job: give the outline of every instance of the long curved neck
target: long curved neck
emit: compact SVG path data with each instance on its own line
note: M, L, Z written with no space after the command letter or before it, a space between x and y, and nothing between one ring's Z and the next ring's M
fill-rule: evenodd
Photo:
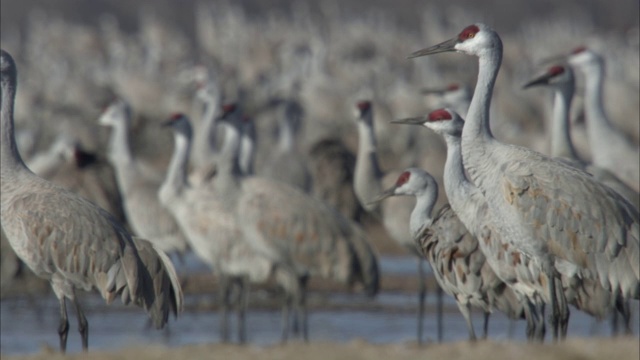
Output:
M473 142L476 140L485 142L493 139L489 121L490 107L493 90L500 67L502 56L502 47L500 43L500 46L488 50L479 56L479 70L478 77L473 97L467 113L467 117L462 136L463 144Z
M576 160L580 160L573 145L570 135L570 120L569 115L571 102L573 94L573 89L557 89L554 93L554 102L552 116L551 149L551 155L554 157L563 157Z
M240 146L239 163L240 169L243 175L248 176L254 174L255 142L254 135L255 129L251 128L251 125L245 125L245 129L241 135Z
M282 152L289 152L294 150L295 144L295 134L293 129L293 125L290 119L281 119L279 124L278 143L278 150Z
M219 166L219 175L225 177L229 176L232 177L239 177L242 173L239 164L239 158L241 135L238 128L229 124L224 124L224 143L220 153L218 168Z
M16 86L15 74L12 79L7 79L3 78L1 82L1 102L0 106L1 126L2 135L0 147L1 151L1 158L0 169L3 176L12 173L21 168L26 168L26 167L19 153L15 139L14 120L14 104L17 84Z
M371 112L368 119L359 120L357 124L359 137L358 150L355 167L354 182L354 190L362 205L368 211L375 211L379 205L370 203L382 190L382 172L379 167L377 155L377 148Z
M436 202L438 189L437 190L437 185L435 182L426 189L415 194L416 198L416 204L410 216L410 230L414 239L417 239L418 237L426 227L430 227L433 222L432 216L432 212Z
M193 145L194 149L194 160L196 166L202 166L206 164L213 154L217 154L217 146L216 142L217 130L217 124L216 119L220 102L217 96L210 96L206 102L199 131L196 134Z
M590 64L584 67L585 81L585 111L588 124L587 129L590 143L599 143L598 138L603 132L607 133L611 131L611 125L606 115L603 104L603 96L604 68L602 64Z
M109 151L108 155L111 162L117 167L122 164L127 164L133 162L133 157L130 146L130 129L130 119L122 119L119 121L115 122L112 128L112 133L110 138Z
M461 139L459 136L447 135L443 135L447 146L447 153L444 171L444 180L445 192L450 202L453 202L458 199L462 201L472 192L475 186L467 177L464 170L462 154Z
M187 185L187 169L191 144L191 139L183 134L176 133L174 136L175 141L174 150L165 180L160 189L161 194L168 192L175 194L180 193Z

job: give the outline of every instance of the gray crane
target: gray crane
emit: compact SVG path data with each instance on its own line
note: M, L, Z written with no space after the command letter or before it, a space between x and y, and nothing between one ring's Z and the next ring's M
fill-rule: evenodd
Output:
M640 147L632 143L620 130L616 129L607 116L603 103L604 71L604 60L601 55L586 47L578 47L566 58L570 65L582 72L585 78L585 113L587 121L587 135L592 154L594 164L610 171L637 190L640 184Z
M554 99L551 138L551 156L588 172L601 182L613 189L638 208L640 195L607 170L595 165L586 163L578 156L572 143L569 131L569 125L570 121L569 112L575 86L573 72L570 66L561 64L549 66L545 73L526 83L523 87L542 86L551 87L554 91ZM600 286L597 281L577 278L570 279L563 275L562 280L565 285L565 294L569 303L599 320L613 312L612 325L617 324L617 316L616 307L621 312L626 334L631 333L630 320L630 308L629 301L621 299ZM618 329L616 325L612 329L612 333L616 333Z
M455 37L443 43L411 53L410 58L445 52L455 51L479 57L479 75L462 136L461 145L465 169L484 196L497 230L515 256L510 259L518 277L518 282L529 284L529 297L539 304L551 304L554 338L565 333L569 314L564 294L557 285L558 274L595 279L604 287L624 299L640 297L639 218L637 209L613 190L599 183L589 174L526 148L501 143L492 136L489 124L489 110L493 89L502 59L502 41L496 32L484 24L478 23L466 27Z
M234 286L239 287L238 306L238 337L240 342L244 342L246 338L245 314L247 305L248 287L249 283L263 283L273 277L289 296L301 296L298 280L295 274L284 267L280 267L273 261L252 247L246 240L232 207L222 195L216 193L206 184L194 185L189 182L187 172L193 134L189 120L182 114L175 114L165 123L174 130L175 147L166 177L157 195L160 201L175 218L186 235L195 254L218 274L221 306L221 337L223 341L229 341L228 320L228 311L231 305L230 296Z
M170 311L177 315L182 307L182 291L174 268L167 256L147 241L132 237L109 213L85 199L32 173L22 160L15 143L13 109L17 85L17 71L15 63L10 54L1 49L0 62L1 108L0 112L1 140L1 215L2 227L14 251L35 274L50 281L53 290L60 303L60 325L58 329L61 351L65 352L69 327L66 306L66 298L74 303L77 314L83 349L88 350L88 322L76 297L76 289L90 290L95 288L109 304L119 295L125 304L132 303L145 308L157 329L166 325Z
M423 334L423 324L426 294L424 259L416 245L413 235L406 226L409 221L415 200L410 197L394 197L382 203L374 201L385 185L393 183L402 172L392 171L385 174L380 168L378 161L374 124L373 107L370 101L364 100L356 103L355 110L359 138L353 183L355 193L363 208L379 219L393 240L404 248L417 258L418 280L418 296L417 335L418 343L422 344ZM436 292L437 304L437 338L441 343L443 335L443 324L442 319L443 313L442 290L439 286Z
M445 191L451 207L470 233L477 239L480 249L485 256L487 262L498 278L510 287L523 308L527 322L527 336L531 338L544 336L544 328L540 320L543 309L534 302L527 294L526 283L522 284L517 282L517 275L514 267L509 260L514 255L508 250L495 227L493 220L488 214L486 201L478 188L468 179L463 167L461 151L461 135L464 124L463 120L453 111L446 109L438 109L425 116L392 121L395 123L424 125L443 137L447 145L447 155L444 172L444 179ZM506 312L512 319L518 316L516 311ZM509 305L507 302L503 308Z
M572 143L569 129L570 123L569 113L574 92L575 84L573 72L570 66L559 64L548 67L545 73L526 83L523 88L539 86L551 87L554 91L554 100L551 125L552 125L551 138L551 156L586 171L591 174L599 181L613 189L633 204L636 208L640 208L640 194L627 185L614 174L606 169L594 164L589 164L579 157Z
M110 145L107 154L109 160L115 169L117 182L123 201L126 217L134 233L138 236L153 242L156 246L165 252L182 257L188 248L188 243L175 219L160 203L157 196L162 180L154 171L145 170L146 164L140 161L132 152L129 144L131 120L131 109L127 102L121 99L116 99L106 108L99 118L99 125L111 127Z
M223 107L223 113L218 125L223 127L226 134L219 165L219 171L211 187L226 200L229 209L235 209L239 221L243 224L242 231L251 244L275 261L279 267L291 269L297 274L303 290L302 297L291 299L302 328L304 339L308 339L308 333L305 296L306 281L311 277L320 277L350 284L362 283L366 293L372 296L377 293L380 281L376 254L362 230L331 207L293 187L284 183L254 176L246 177L240 173L238 164L241 110L237 104L228 104ZM288 323L288 311L283 320Z
M483 338L487 337L489 316L495 307L514 320L524 317L523 308L513 290L499 279L486 260L476 238L470 234L449 205L442 206L434 217L432 213L438 196L438 184L430 174L420 168L407 168L397 179L395 185L382 192L378 199L379 201L391 196L408 195L416 197L416 204L411 214L409 225L414 241L422 256L429 261L437 281L444 292L453 297L468 326L470 340L475 342L476 336L470 315L470 307L476 307L484 311L484 327Z

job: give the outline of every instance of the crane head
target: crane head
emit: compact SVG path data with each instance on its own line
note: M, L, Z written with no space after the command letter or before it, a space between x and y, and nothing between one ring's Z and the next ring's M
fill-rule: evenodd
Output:
M604 59L597 53L585 46L579 46L571 51L571 52L566 58L570 65L580 68L583 67L599 67L603 66Z
M106 126L113 126L122 123L128 124L131 120L131 109L128 103L122 99L116 97L105 106L98 120L99 125Z
M354 109L354 114L357 119L365 119L368 117L365 115L371 114L372 110L372 104L370 100L361 100L356 102Z
M2 49L0 49L0 74L2 83L9 82L7 83L15 84L17 76L17 71L15 61L9 53Z
M189 119L185 114L181 113L173 113L167 120L162 123L162 127L171 127L177 134L181 134L187 137L187 138L191 138L192 134L192 130L191 125Z
M448 108L442 108L433 111L427 115L424 125L428 128L441 135L447 135L460 138L464 124L464 120L460 117L458 113Z
M426 191L436 195L431 198L435 201L437 197L438 186L436 180L427 172L419 168L408 168L399 175L394 185L379 194L374 201L377 202L381 201L391 196L404 195L417 195Z
M488 49L493 49L497 48L502 49L502 44L500 38L496 32L486 25L481 23L477 23L465 27L457 36L436 45L416 51L409 55L408 58L415 58L445 52L461 52L467 54L478 56Z
M573 89L574 78L573 73L569 65L557 64L559 65L553 65L548 68L545 73L531 80L522 86L524 89L535 86L547 86L562 87L571 86L571 89Z

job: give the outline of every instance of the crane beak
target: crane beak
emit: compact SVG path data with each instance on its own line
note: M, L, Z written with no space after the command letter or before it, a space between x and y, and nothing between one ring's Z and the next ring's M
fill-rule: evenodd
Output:
M459 41L457 37L450 39L434 46L413 52L408 57L408 59L430 55L439 53L446 52L456 51L455 46Z
M395 188L395 186L385 190L369 203L369 205L375 205L387 198L395 195L396 186Z
M400 119L392 120L391 123L400 124L421 125L423 125L426 121L425 116L420 116L422 117L415 117Z
M171 127L173 123L173 120L169 119L169 120L164 121L159 125L162 127Z
M435 94L442 94L447 91L446 90L441 88L422 88L421 90L420 88L420 93L424 95Z
M549 84L549 80L554 76L550 74L545 74L541 76L533 79L523 85L523 89L529 88L530 87Z

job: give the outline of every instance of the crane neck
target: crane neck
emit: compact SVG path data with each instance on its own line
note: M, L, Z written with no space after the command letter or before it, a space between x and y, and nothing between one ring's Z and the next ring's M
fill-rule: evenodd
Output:
M585 111L588 125L587 128L590 142L593 143L603 132L607 133L611 132L611 125L605 113L603 102L604 72L604 66L602 63L588 64L583 68L585 77Z
M224 133L224 142L220 154L219 165L218 163L219 168L218 175L224 177L229 177L234 178L239 177L242 173L239 164L239 157L241 138L240 130L237 126L226 123L221 123Z
M570 134L570 110L573 93L573 88L559 88L554 93L554 103L552 112L551 153L552 157L562 157L576 160L580 160L573 145Z
M112 126L112 131L109 142L109 151L108 156L111 162L117 167L122 165L131 163L133 160L130 144L130 119L125 115L121 115L125 118L115 122Z
M17 76L15 71L9 74L2 74L1 84L0 109L2 138L0 146L1 152L1 158L0 169L3 177L20 169L27 169L19 153L15 139L14 118L14 106L17 84L16 80Z
M358 150L356 160L354 178L354 189L355 193L363 207L366 211L374 212L379 209L379 203L372 203L372 201L382 190L382 180L383 174L379 166L376 142L372 118L359 120L357 124L359 137Z
M187 179L187 169L191 147L191 139L189 136L182 133L174 132L175 147L168 169L167 175L164 182L160 188L159 193L161 198L169 194L180 194L188 184Z
M193 159L196 167L203 166L207 164L212 155L218 153L216 141L217 135L217 121L216 121L220 104L220 99L216 96L210 96L205 103L205 107L200 124L200 131L196 132L193 145L194 157Z
M501 64L502 56L502 45L501 41L498 37L494 46L487 49L478 55L479 60L479 70L478 77L472 100L467 113L467 117L462 136L462 140L463 148L473 145L483 145L494 139L490 127L490 109L493 90Z
M284 118L280 120L279 124L278 133L278 150L284 153L293 151L295 146L295 138L296 134L293 128L292 120Z
M431 182L427 188L419 191L415 194L416 199L416 203L410 217L410 230L414 239L416 239L420 236L424 229L431 226L433 222L432 214L438 195L438 188L436 182Z
M240 141L240 145L239 166L241 171L244 176L249 176L254 174L255 145L255 130L252 125L245 125L242 133Z

